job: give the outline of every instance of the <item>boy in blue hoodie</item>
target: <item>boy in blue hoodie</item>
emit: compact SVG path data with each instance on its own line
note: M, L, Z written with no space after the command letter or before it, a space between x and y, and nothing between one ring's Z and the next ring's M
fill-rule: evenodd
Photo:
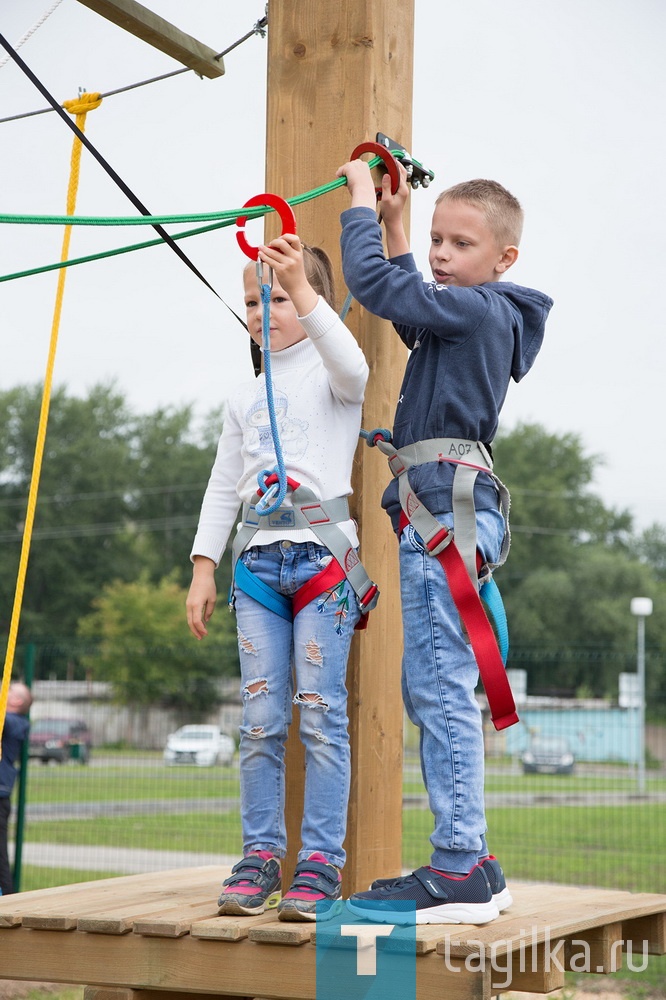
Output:
M383 178L381 205L388 255L384 254L374 183L366 162L356 160L341 166L337 176L345 176L353 205L341 215L343 272L351 294L369 311L390 321L410 352L398 400L393 431L393 445L399 450L423 441L422 458L408 470L409 489L442 526L453 528L453 477L457 465L428 450L451 438L489 456L510 380L518 381L529 371L540 348L552 300L543 293L500 280L517 259L523 216L519 202L496 181L472 180L447 189L437 198L431 228L429 261L433 280L423 280L411 254L401 218L409 191L402 165L400 186L393 196L388 175ZM397 478L386 488L382 502L398 535L404 643L402 689L407 714L420 731L421 768L434 819L431 864L401 879L378 879L369 891L353 894L348 904L355 912L377 919L400 920L400 909L414 901L417 923L486 923L512 902L502 870L487 848L483 785L484 753L481 714L474 694L479 671L442 569L402 511ZM473 488L476 546L486 567L498 564L507 528L488 461L488 471L477 474Z

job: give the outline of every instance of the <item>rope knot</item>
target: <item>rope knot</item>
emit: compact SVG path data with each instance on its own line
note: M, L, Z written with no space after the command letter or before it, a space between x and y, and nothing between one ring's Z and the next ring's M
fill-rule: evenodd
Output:
M73 115L84 114L99 107L102 102L102 95L98 92L92 93L83 93L78 98L63 102L62 107L68 112Z

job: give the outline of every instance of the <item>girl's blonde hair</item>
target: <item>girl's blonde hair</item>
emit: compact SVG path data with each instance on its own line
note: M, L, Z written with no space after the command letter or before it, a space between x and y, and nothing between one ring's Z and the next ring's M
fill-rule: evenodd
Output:
M303 244L304 268L308 281L314 290L334 309L336 308L335 301L335 291L333 269L330 259L324 250L318 247L311 247Z

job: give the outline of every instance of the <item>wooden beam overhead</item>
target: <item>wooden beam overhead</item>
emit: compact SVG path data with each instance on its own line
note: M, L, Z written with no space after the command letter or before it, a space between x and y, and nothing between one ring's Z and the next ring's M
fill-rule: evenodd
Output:
M215 59L215 51L179 29L134 0L78 0L84 5L139 38L170 56L201 75L211 79L224 75L224 64L222 59Z

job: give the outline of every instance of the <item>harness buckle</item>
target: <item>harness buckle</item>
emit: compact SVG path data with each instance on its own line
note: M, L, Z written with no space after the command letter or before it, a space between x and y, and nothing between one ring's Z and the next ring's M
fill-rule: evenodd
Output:
M388 457L388 463L391 471L394 477L397 478L405 471L406 467L405 463L400 458L398 454Z
M439 555L453 540L453 532L446 527L442 527L428 540L424 542L427 550L430 555L435 556Z
M378 602L379 596L379 589L375 583L371 583L371 585L362 597L359 597L359 603L362 614L367 614L374 609Z

